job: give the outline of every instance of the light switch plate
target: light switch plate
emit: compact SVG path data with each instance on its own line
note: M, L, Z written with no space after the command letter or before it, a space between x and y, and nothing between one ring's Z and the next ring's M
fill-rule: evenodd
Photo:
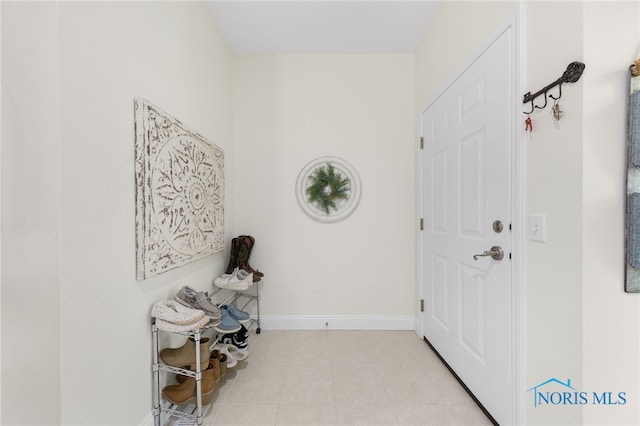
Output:
M546 242L546 238L545 215L543 214L529 215L529 237L531 241Z

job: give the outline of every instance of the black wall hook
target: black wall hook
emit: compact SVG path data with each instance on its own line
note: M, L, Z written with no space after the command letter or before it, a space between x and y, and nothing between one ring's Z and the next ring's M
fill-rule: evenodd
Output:
M549 95L555 102L561 98L562 94L561 88L563 83L574 83L579 80L586 66L584 63L578 62L572 62L567 67L560 78L546 86L532 95L531 92L527 92L524 96L523 103L531 102L531 111L523 112L526 114L531 114L536 109L544 109L547 105L548 101L547 94L550 89L556 86L559 86L559 94L557 98L551 94ZM534 99L544 94L544 106L539 106L534 104Z

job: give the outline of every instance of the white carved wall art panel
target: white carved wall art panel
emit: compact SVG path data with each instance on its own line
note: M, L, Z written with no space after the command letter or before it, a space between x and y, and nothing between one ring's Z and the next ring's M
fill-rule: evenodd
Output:
M222 149L206 140L203 136L186 128L182 123L143 99L134 99L135 130L136 216L136 279L142 280L194 261L222 250L224 241L224 153Z

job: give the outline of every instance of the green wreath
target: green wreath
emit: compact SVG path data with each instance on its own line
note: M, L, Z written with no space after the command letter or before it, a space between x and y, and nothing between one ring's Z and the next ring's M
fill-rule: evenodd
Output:
M330 209L337 210L336 200L347 199L350 188L349 183L349 178L343 176L339 171L335 169L331 163L326 164L315 169L312 175L308 177L311 183L306 189L307 198L309 203L313 203L327 214L330 214Z

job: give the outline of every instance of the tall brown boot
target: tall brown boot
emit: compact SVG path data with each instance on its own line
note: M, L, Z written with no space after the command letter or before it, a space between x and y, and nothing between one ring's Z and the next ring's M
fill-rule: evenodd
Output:
M187 367L192 370L196 370L196 349L195 341L192 339L188 339L183 346L176 348L165 348L160 353L160 358L164 364L176 367ZM209 362L210 355L209 338L202 338L200 341L200 366L201 370L206 369Z
M249 273L253 273L253 281L258 282L265 275L261 272L256 270L249 265L249 258L253 247L255 243L255 239L251 236L247 235L243 235L237 238L241 241L239 252L238 250L238 266L242 269Z
M174 404L184 404L196 399L196 381L194 377L187 376L185 380L181 383L176 385L170 385L164 388L162 392L163 396L169 401ZM208 367L202 372L201 385L202 405L209 405L212 401L215 388L214 369L212 363L208 363Z
M227 269L225 273L229 274L233 273L233 270L238 266L237 255L238 251L237 246L237 238L233 238L231 242L231 248L229 258L229 263Z

